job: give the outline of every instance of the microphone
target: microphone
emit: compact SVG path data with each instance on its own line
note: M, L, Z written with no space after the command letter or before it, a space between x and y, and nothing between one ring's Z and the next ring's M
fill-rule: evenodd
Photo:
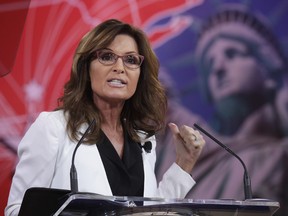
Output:
M78 180L76 168L74 163L75 157L76 152L78 148L82 143L84 139L92 127L95 123L95 119L91 122L86 130L78 142L74 150L72 157L72 159L70 171L70 182L71 192L73 193L77 193L78 191Z
M141 145L141 143L139 143L140 148L142 149L143 148L147 153L151 153L152 145L151 141L148 141L143 144L145 145Z
M194 126L210 138L227 151L235 157L240 161L244 169L244 188L245 200L249 199L253 199L252 198L251 181L245 164L242 159L227 146L222 143L198 125L195 122Z

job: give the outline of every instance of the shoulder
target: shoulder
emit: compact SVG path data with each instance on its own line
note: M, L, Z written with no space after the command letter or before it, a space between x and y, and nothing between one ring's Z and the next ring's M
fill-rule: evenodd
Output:
M43 112L42 111L31 125L25 134L25 136L29 135L29 137L43 137L52 136L56 137L61 135L66 129L67 122L63 111L59 110L60 111Z
M45 124L46 127L49 127L50 125L55 126L66 126L67 120L65 119L67 119L63 111L61 110L57 110L59 111L54 111L46 112L48 111L42 112L40 113L36 119L34 123L35 124Z
M20 157L24 152L28 152L31 157L31 160L39 161L42 160L38 157L48 158L49 157L55 157L59 149L59 146L63 146L64 141L67 140L67 136L65 132L66 128L66 123L65 118L62 111L53 111L51 112L41 112L36 119L32 124L24 135L19 144L18 152Z
M66 117L63 110L59 110L55 111L46 111L40 112L37 118L37 119L49 121L49 120L66 121Z

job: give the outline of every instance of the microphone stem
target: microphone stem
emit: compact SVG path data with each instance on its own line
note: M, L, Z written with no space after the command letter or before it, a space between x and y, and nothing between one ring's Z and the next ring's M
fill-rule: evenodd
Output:
M252 198L251 181L245 164L242 159L229 148L214 137L207 132L202 128L196 124L194 124L195 128L197 128L198 129L223 148L238 159L242 165L244 169L244 186L245 200L249 199L253 199Z
M72 159L72 161L70 171L70 182L71 190L73 193L77 193L78 191L78 180L77 173L74 161L75 161L75 158L76 152L79 147L82 143L84 139L90 130L91 128L95 123L95 119L91 122L86 130L78 142L73 152Z

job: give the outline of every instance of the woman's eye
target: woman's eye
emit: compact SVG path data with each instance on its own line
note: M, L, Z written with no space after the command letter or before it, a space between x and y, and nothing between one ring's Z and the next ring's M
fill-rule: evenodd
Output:
M113 60L113 54L111 53L105 53L101 54L100 58L105 61L109 61Z
M126 62L130 64L139 64L139 62L138 57L133 55L128 55L130 56L126 56Z
M99 56L99 58L103 61L112 61L116 58L115 57L113 53L101 53Z

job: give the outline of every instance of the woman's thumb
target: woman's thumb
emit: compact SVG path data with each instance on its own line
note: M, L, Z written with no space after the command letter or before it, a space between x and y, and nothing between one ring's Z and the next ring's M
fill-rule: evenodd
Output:
M179 136L180 132L179 133L179 129L177 125L173 123L169 123L168 125L172 133L175 137Z

